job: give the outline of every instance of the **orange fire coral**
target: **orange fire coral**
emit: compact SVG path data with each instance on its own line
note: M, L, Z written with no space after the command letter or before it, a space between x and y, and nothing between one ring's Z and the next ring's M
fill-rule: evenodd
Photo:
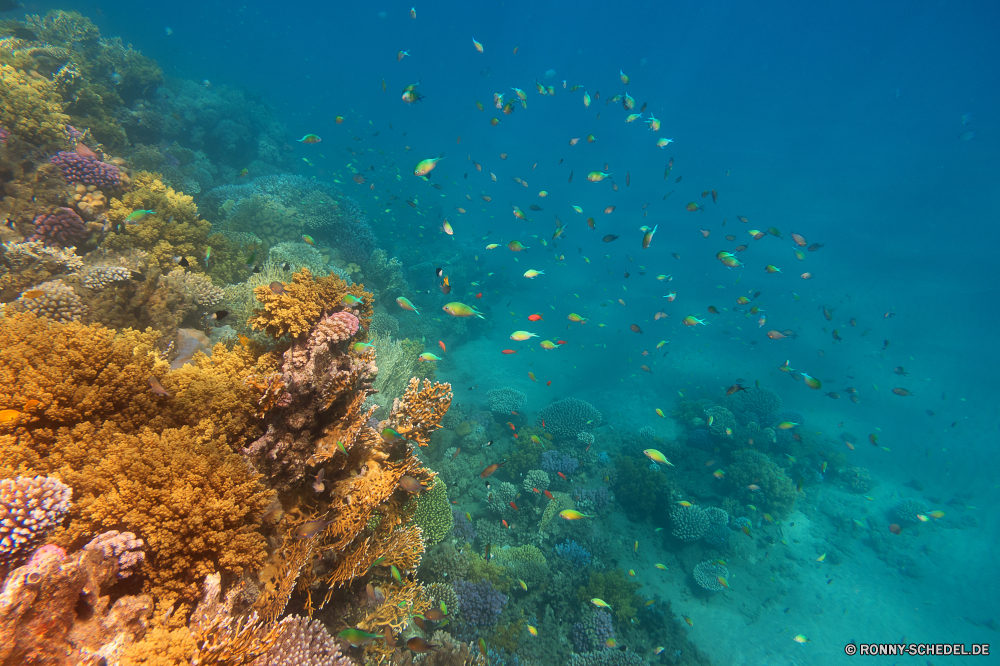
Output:
M373 314L373 295L365 291L362 285L348 285L335 274L315 279L306 267L292 276L292 283L283 285L281 292L277 294L268 286L257 287L253 292L264 308L255 311L248 323L254 330L262 331L276 339L288 334L296 338L308 332L319 322L322 315L343 308L343 298L349 294L363 301L357 311L363 328L366 332ZM354 339L363 341L366 336L362 333Z
M390 427L421 446L428 446L430 439L430 434L435 430L448 409L453 396L450 384L432 383L425 379L422 388L419 379L411 378L408 388L385 422L380 424L380 428Z

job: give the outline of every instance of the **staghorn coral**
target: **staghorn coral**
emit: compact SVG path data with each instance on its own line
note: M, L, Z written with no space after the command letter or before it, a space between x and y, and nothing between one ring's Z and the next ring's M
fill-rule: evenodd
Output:
M581 653L593 650L603 650L607 640L615 637L611 613L601 610L596 610L583 622L573 623L573 642L577 652Z
M840 472L840 478L843 483L846 484L851 491L858 494L864 494L871 490L873 483L869 471L865 468L851 466Z
M717 592L725 588L718 579L719 577L728 578L729 572L726 567L718 563L706 561L696 565L693 571L693 575L698 585L707 590Z
M572 654L567 666L643 666L648 663L637 653L629 651L603 649L598 651Z
M107 214L112 230L105 239L104 246L108 250L124 252L134 249L148 251L150 260L165 273L176 267L174 256L186 257L193 267L203 265L211 223L199 217L197 207L192 198L165 185L158 173L140 172L134 176L132 189L110 203ZM126 217L137 210L154 210L156 215L148 215L137 224L127 224Z
M414 506L413 520L421 529L427 545L439 543L451 532L453 521L451 509L448 501L447 488L444 481L436 477L432 487L416 495L411 501Z
M84 222L73 209L61 207L48 213L37 215L34 220L35 230L27 242L38 241L48 246L74 247L86 239L88 232Z
M65 128L70 118L63 113L63 103L55 83L43 77L33 77L5 64L0 64L0 98L4 99L4 104L0 105L0 125L6 128L19 140L37 147L68 147L69 140Z
M672 533L675 537L683 541L690 542L701 538L710 525L710 519L706 511L696 505L688 506L677 505L671 513L671 519L674 525Z
M424 568L430 578L443 583L465 577L469 569L469 559L466 553L457 549L450 543L441 543L430 548L427 555L424 559Z
M579 461L557 450L549 450L541 454L541 465L543 470L555 474L562 473L567 476L571 475L575 471L579 465Z
M568 540L555 546L555 551L559 556L568 560L577 568L585 567L590 565L592 561L592 554L582 546L573 540Z
M72 287L64 283L59 278L39 285L35 288L25 293L16 301L9 306L12 312L30 312L37 317L60 323L79 322L87 313L87 309Z
M113 603L108 589L120 578L120 560L98 548L83 550L68 556L60 548L42 555L41 551L27 564L13 571L7 578L0 593L0 634L4 639L0 644L0 664L35 664L39 666L77 666L81 664L116 663L123 651L145 634L153 609L149 596L118 596Z
M554 435L566 437L576 437L579 432L590 430L599 426L602 420L602 414L588 402L574 398L567 398L553 403L541 410L535 420L535 425L540 425L544 421L548 430Z
M292 275L292 284L284 284L280 294L265 286L258 287L253 291L263 308L255 310L248 323L255 330L262 331L274 339L287 335L297 338L309 331L324 314L344 307L342 302L345 295L350 294L363 300L357 313L364 327L369 325L373 311L372 296L359 285L348 285L336 275L330 275L314 280L309 270L304 268Z
M69 509L72 490L57 479L43 476L27 477L20 476L13 479L0 479L0 572L24 558L60 523Z
M489 390L486 395L488 407L491 411L495 412L508 414L512 411L519 411L523 406L527 400L527 396L522 392L509 387L501 387L503 388Z
M398 334L399 328L399 323L397 319L383 311L376 311L373 315L369 331L373 338L377 335L385 338L389 338Z

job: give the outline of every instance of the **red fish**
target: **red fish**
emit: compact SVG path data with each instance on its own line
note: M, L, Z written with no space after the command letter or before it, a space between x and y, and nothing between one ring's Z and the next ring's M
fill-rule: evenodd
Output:
M540 493L540 491L536 488L533 487L532 490L536 493Z
M553 380L548 380L546 385L548 386L551 385L552 381Z
M532 314L528 316L529 321L533 321L531 322L543 320L543 318L541 314Z
M476 298L479 299L483 298L482 297L482 292L480 292L476 294Z
M560 345L564 345L567 344L567 341L563 340L558 340L557 339L556 344Z
M551 492L547 490L545 490L543 494L549 499L554 499L554 498Z
M558 476L559 476L564 479L568 479L567 478L564 473L560 472L558 472Z
M509 530L509 526L506 520L502 520L502 525L503 523L504 528L508 528Z
M510 422L507 423L507 424L511 429L512 431L516 429L514 424Z
M501 351L504 355L517 354L517 350L506 349Z
M444 342L439 340L438 344L442 350L442 351L446 352L446 347Z
M519 509L513 500L508 504L515 510L519 510Z
M506 463L495 463L489 466L480 474L481 478L487 478L497 471L501 467Z

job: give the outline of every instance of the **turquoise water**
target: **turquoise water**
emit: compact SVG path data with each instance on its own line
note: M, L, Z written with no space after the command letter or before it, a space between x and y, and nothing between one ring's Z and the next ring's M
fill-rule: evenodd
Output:
M435 377L454 386L453 415L425 458L448 481L455 510L492 523L509 520L501 545L536 545L552 562L551 576L587 574L559 568L553 546L571 537L593 553L592 571L633 570L643 598L670 601L667 622L712 664L830 664L842 661L847 643L990 643L997 634L997 414L996 367L997 127L997 9L988 3L883 5L697 3L420 5L354 3L350 5L174 4L148 8L103 1L99 13L80 7L100 27L157 60L167 77L247 90L247 97L271 106L287 137L276 170L334 184L361 205L381 247L401 260L416 315L383 298L378 308L399 321L399 333L440 354ZM540 537L533 518L490 507L488 497L505 480L522 489L522 475L498 471L489 490L475 473L512 455L541 410L565 397L587 401L603 415L577 427L595 435L589 452L572 435L543 442L581 460L581 468L553 489L610 488L616 500L586 523L559 523ZM512 592L501 625L535 617L544 630L490 663L568 663L573 624L592 617L586 600ZM733 405L732 386L769 388L804 419L784 433L748 435L747 418L700 449L692 443L713 405ZM794 489L794 507L770 517L768 489L748 491L731 482L740 437L751 437ZM751 524L750 534L731 528L723 547L675 538L677 501L718 508L728 499ZM653 653L666 640L662 625L641 608L634 621L615 617L616 647L654 663L698 663L692 654ZM675 465L658 467L654 505L637 507L642 488L622 482L621 456L646 470L642 449L663 450ZM254 158L251 139L214 146L210 157L223 169L209 185L228 185ZM729 589L709 594L692 576L699 561L726 559ZM517 415L490 412L487 391L507 386L527 397ZM455 322L441 308L453 300L476 306L485 318ZM902 520L893 509L904 498L923 502L924 519ZM469 642L497 631L456 622L455 634ZM939 663L945 656L876 657L872 663ZM412 175L418 160L444 155L426 181ZM159 140L199 148L189 128ZM471 460L460 469L445 451L460 446ZM419 81L420 102L402 101L404 87ZM724 249L744 265L728 269L716 257ZM493 106L495 92L515 105L509 115ZM441 294L437 267L451 277L452 293ZM521 511L544 508L527 488ZM862 489L851 483L852 467L871 477ZM608 98L627 93L636 99L633 111ZM318 145L295 142L309 132L323 137ZM516 330L538 335L520 343L509 338ZM641 226L657 229L645 250ZM602 182L587 182L589 172L611 173ZM457 434L471 420L485 431ZM515 239L529 248L515 254L506 247ZM777 426L777 408L758 427ZM812 391L802 373L823 383ZM526 93L524 109L511 87ZM684 326L689 315L706 325Z

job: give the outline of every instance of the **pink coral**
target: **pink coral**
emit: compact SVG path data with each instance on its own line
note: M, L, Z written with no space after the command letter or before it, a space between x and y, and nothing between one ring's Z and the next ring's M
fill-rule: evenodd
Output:
M360 324L359 319L351 313L342 311L325 317L318 323L311 333L308 343L310 347L317 347L321 345L337 344L349 339L358 332Z

